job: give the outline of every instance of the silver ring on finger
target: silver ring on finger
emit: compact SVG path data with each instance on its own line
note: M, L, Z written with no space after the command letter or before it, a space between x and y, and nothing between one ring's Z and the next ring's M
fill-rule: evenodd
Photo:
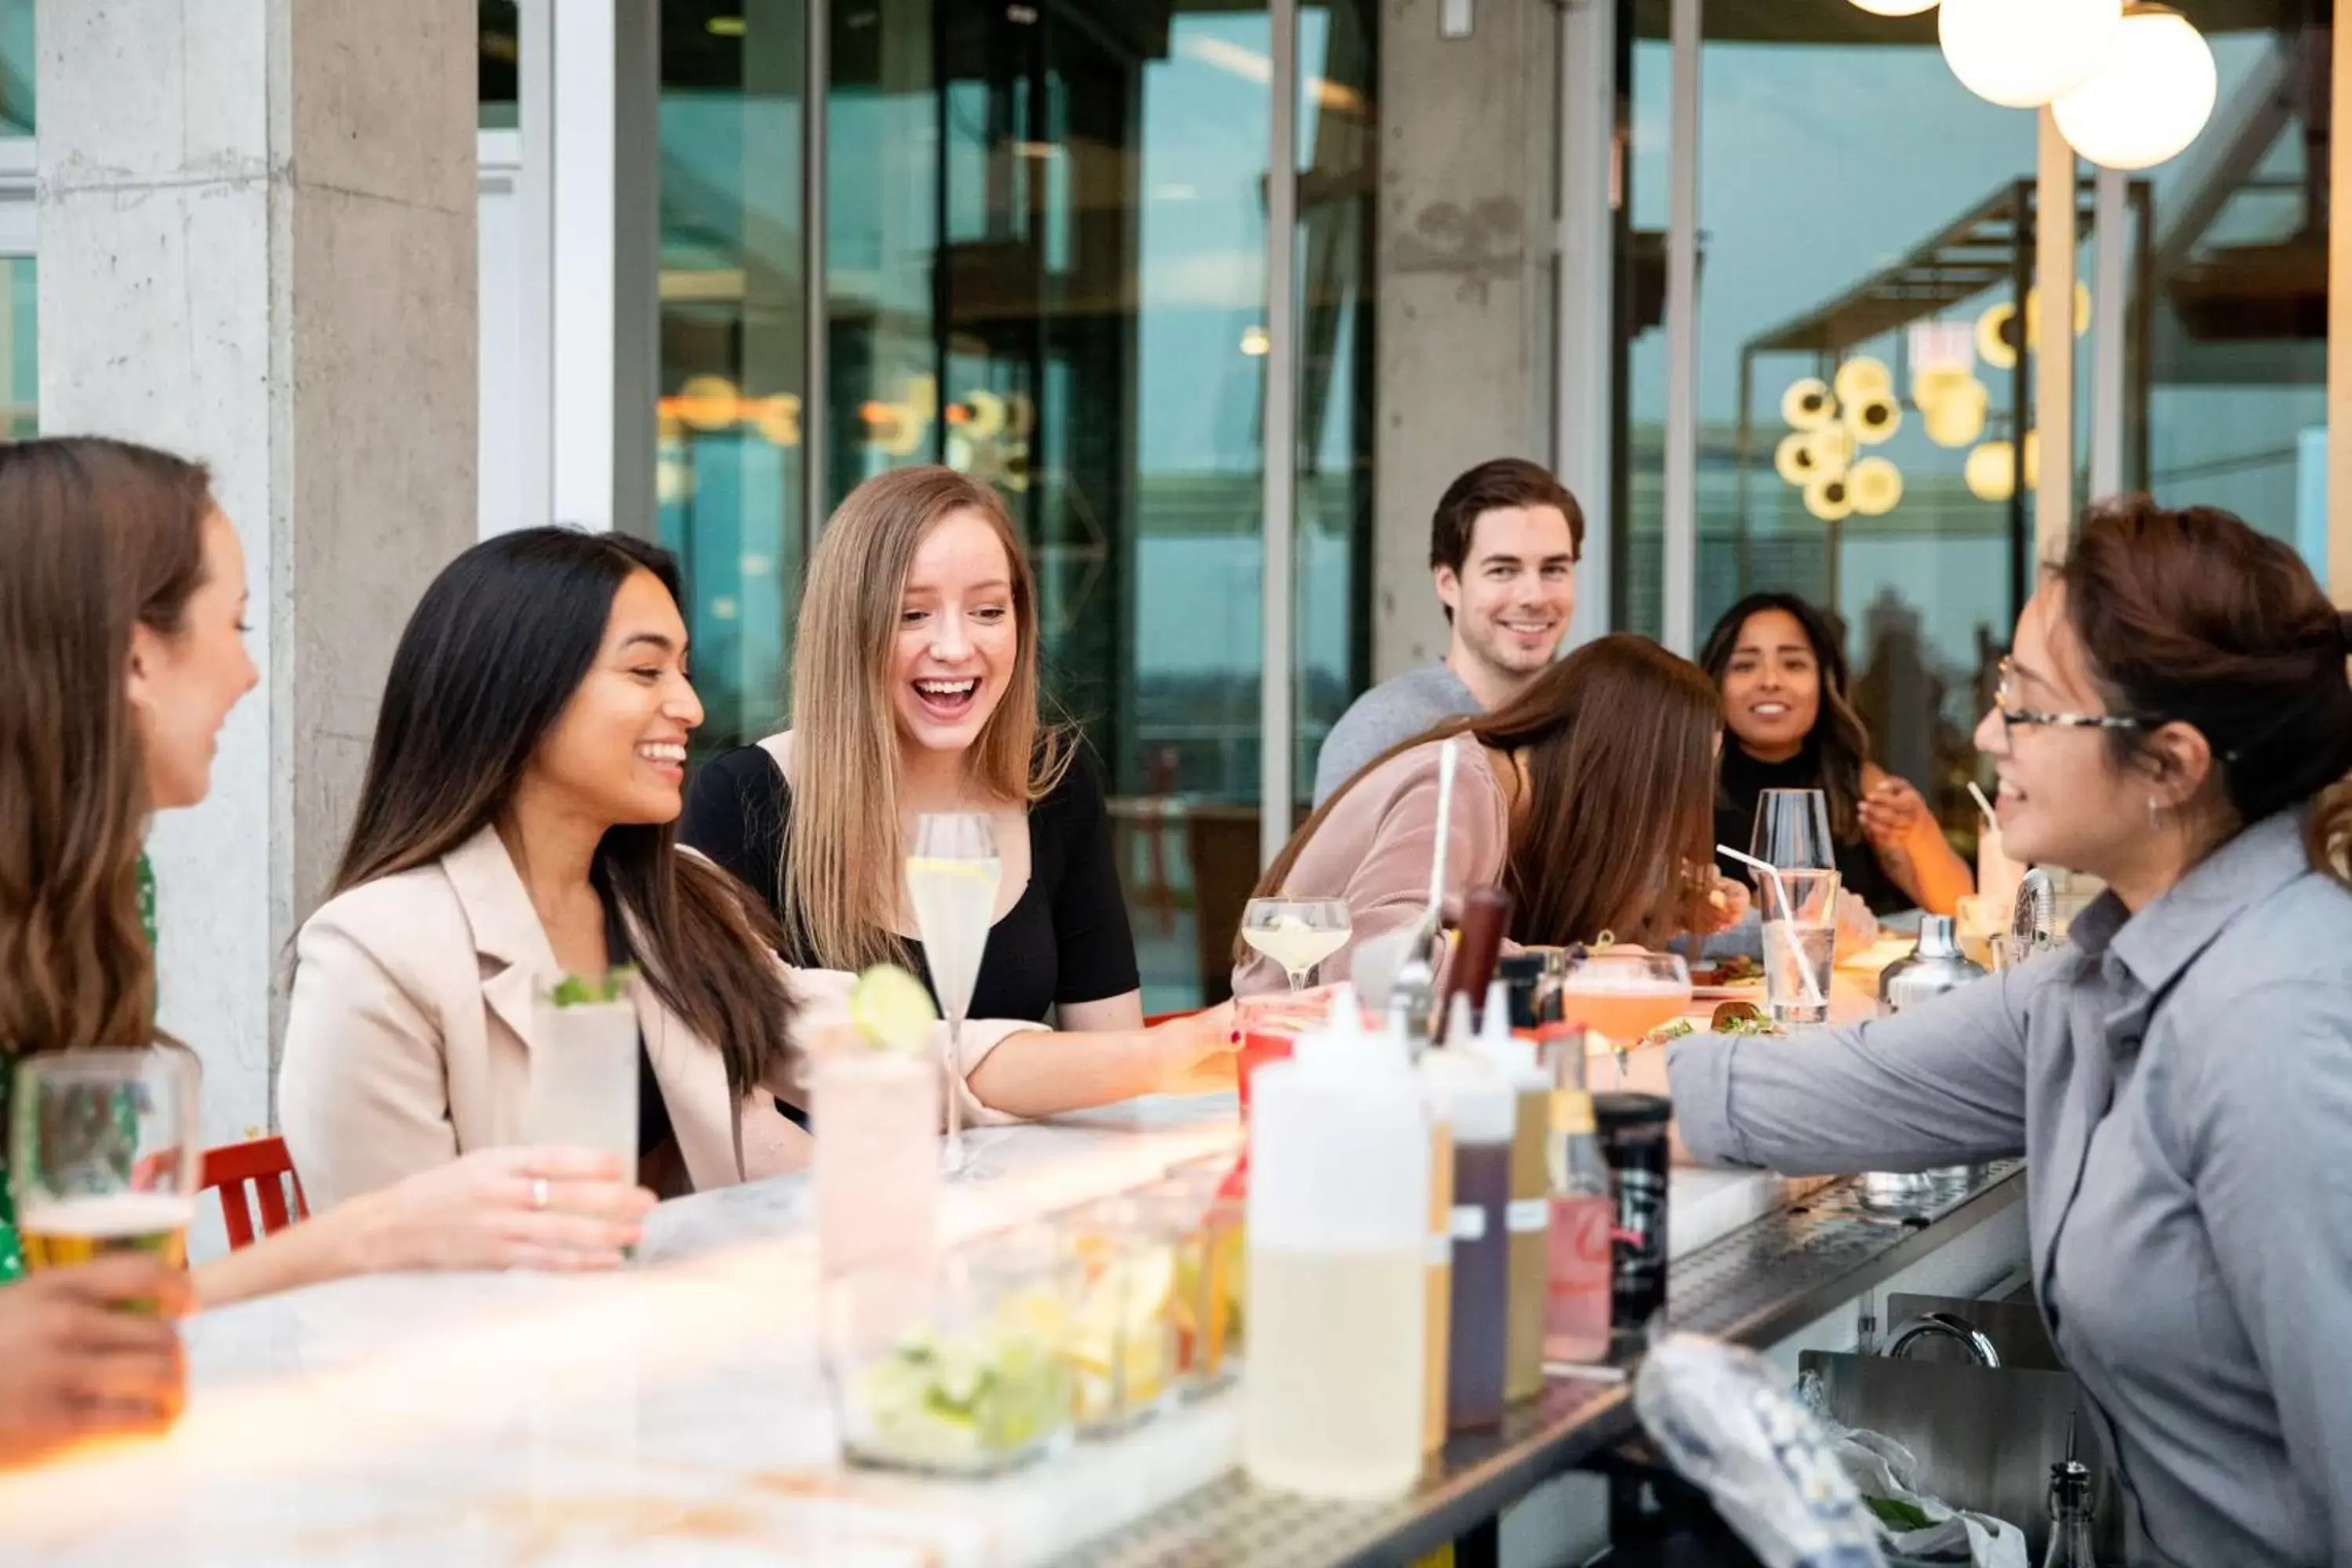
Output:
M549 1181L543 1176L533 1176L530 1184L530 1202L533 1209L543 1211L549 1207L551 1192Z

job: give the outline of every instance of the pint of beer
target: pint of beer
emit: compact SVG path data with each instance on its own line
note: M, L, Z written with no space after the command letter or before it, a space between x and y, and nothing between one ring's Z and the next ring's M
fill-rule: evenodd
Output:
M194 1205L190 1195L158 1193L122 1193L111 1195L46 1202L19 1215L19 1232L26 1267L33 1270L73 1266L121 1252L139 1251L152 1253L171 1268L184 1268L187 1263L187 1234Z
M25 1260L31 1270L64 1268L125 1251L149 1252L173 1268L184 1268L199 1165L196 1075L194 1058L176 1048L68 1053L23 1061L17 1068L10 1106L10 1173Z

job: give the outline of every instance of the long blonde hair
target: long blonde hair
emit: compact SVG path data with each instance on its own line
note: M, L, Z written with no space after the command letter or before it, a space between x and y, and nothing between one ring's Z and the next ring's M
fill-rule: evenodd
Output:
M860 484L834 513L811 559L796 631L791 706L793 740L792 803L782 864L780 916L793 948L820 968L852 970L904 956L894 929L900 872L899 752L892 671L903 595L919 548L932 528L955 512L970 510L988 523L1004 547L1012 583L1017 651L1012 680L966 759L969 776L983 792L1006 802L1034 803L1055 787L1072 756L1061 730L1040 720L1037 598L1033 573L1003 502L987 485L942 466L892 470Z

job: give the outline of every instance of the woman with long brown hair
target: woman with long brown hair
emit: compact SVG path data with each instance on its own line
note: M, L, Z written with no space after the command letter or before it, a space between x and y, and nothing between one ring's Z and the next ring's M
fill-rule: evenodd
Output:
M987 485L942 466L893 470L859 485L829 521L810 564L795 639L791 730L715 758L698 773L683 820L682 839L740 878L776 915L784 960L803 971L846 972L887 960L907 963L929 981L901 870L918 816L976 812L991 818L1003 871L970 1011L975 1018L1039 1024L1052 1016L1067 1034L996 1032L965 1039L964 1080L983 1107L1013 1115L1044 1115L1153 1091L1178 1082L1230 1047L1230 1016L1221 1010L1143 1030L1138 970L1099 779L1089 759L1040 712L1037 597L1030 568L1003 504Z
M1948 844L1916 787L1870 760L1868 732L1852 700L1849 665L1839 637L1821 610L1792 594L1759 593L1742 599L1725 613L1708 637L1699 661L1722 693L1727 735L1721 760L1716 842L1741 848L1748 845L1761 793L1769 789L1819 789L1824 794L1843 888L1881 915L1913 907L1948 915L1975 887L1972 873ZM1735 862L1722 865L1727 875L1746 875Z
M1349 942L1318 970L1325 983L1345 979L1357 949L1422 917L1436 845L1440 760L1445 742L1459 738L1461 754L1446 837L1447 896L1455 899L1477 885L1502 884L1514 897L1510 937L1526 945L1593 942L1606 932L1630 944L1736 921L1742 909L1712 874L1712 802L1721 711L1714 689L1700 670L1643 637L1619 633L1585 645L1545 671L1523 695L1496 711L1451 720L1374 759L1346 783L1298 830L1261 879L1258 896L1345 897L1352 918ZM1238 952L1233 988L1238 996L1282 989L1286 977L1269 960Z
M54 438L0 446L0 1103L5 1103L14 1058L92 1048L144 1048L156 1043L154 958L138 913L140 850L153 813L202 801L221 723L257 678L242 642L246 567L235 529L214 504L203 468L154 449L98 438ZM586 1152L503 1148L290 1227L196 1269L192 1281L145 1255L119 1256L0 1286L0 1464L86 1436L156 1426L177 1411L184 1375L171 1320L187 1310L365 1270L411 1268L607 1267L617 1264L652 1198L621 1180L617 1162ZM6 1184L0 1181L0 1280L11 1279L16 1250ZM551 1187L566 1213L534 1213L529 1198ZM120 1310L160 1302L162 1313Z
M1995 763L2004 847L2027 861L2093 874L2107 890L2074 922L2065 946L1885 1020L1768 1040L1698 1035L1671 1046L1666 1068L1683 1136L1698 1156L1797 1173L1930 1168L2024 1155L2034 1281L2059 1352L2082 1385L2126 1498L2133 1561L2269 1567L2352 1561L2352 1164L2344 1158L2352 1099L2352 615L2336 610L2290 547L2216 510L2170 510L2135 496L2095 508L2020 619L1999 692L1976 740Z

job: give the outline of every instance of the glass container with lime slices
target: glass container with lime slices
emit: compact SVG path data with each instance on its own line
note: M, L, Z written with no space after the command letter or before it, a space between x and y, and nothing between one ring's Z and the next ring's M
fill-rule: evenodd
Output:
M935 1268L917 1277L893 1266L832 1278L824 1285L824 1350L845 1458L858 1465L960 1478L985 1477L1017 1468L1063 1446L1069 1436L1073 1409L1071 1345L1079 1276L1063 1237L1046 1226L988 1234L943 1250Z
M1122 1194L1081 1205L1056 1215L1056 1223L1079 1271L1079 1291L1070 1342L1076 1425L1080 1436L1106 1436L1129 1429L1154 1415L1176 1390L1177 1353L1173 1315L1181 1232L1163 1205Z
M813 1161L821 1267L827 1278L871 1277L887 1268L925 1274L931 1268L941 1184L938 1152L940 1082L931 1052L938 1018L928 993L915 977L894 966L881 964L861 975L851 994L848 1026L816 1042L811 1076L812 1111L818 1130Z

